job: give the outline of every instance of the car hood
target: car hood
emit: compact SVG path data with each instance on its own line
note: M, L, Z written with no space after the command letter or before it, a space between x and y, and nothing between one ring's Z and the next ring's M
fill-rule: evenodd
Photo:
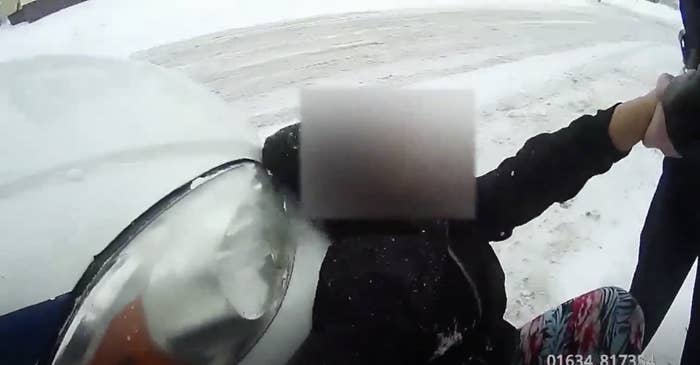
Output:
M4 294L0 299L1 314L56 296L71 289L95 254L102 250L119 232L148 207L177 187L212 167L228 161L244 157L259 160L260 148L255 129L217 97L181 75L144 63L77 56L50 56L0 64L0 172L0 269L0 283Z

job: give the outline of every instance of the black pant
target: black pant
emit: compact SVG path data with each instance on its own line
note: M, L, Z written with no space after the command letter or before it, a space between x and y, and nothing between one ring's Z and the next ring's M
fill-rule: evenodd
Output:
M638 301L644 312L646 323L644 347L646 347L656 332L700 252L700 164L686 160L665 158L663 166L663 173L647 215L646 221L641 235L639 258L630 292ZM696 278L690 320L681 364L700 364L700 272ZM679 326L677 330L681 336L685 329Z

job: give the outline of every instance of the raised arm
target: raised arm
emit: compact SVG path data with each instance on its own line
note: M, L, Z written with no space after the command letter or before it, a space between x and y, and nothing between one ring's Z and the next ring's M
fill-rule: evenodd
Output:
M575 120L568 126L552 133L544 133L530 138L516 155L505 160L494 170L477 179L477 221L456 224L455 230L467 228L474 230L482 238L489 241L499 241L508 238L514 228L535 218L555 202L563 202L575 196L591 177L606 172L616 162L628 154L630 149L643 138L652 116L657 102L654 92L642 97L600 111L595 115L585 115Z
M525 223L539 215L555 202L562 202L575 196L592 176L606 172L614 163L624 157L634 145L643 138L657 103L655 93L649 94L598 112L595 116L585 115L575 120L567 127L552 133L544 133L529 139L516 155L503 161L496 169L477 179L477 220L468 222L456 222L452 224L455 233L466 230L488 241L500 241L510 236L514 228ZM299 193L299 123L282 129L266 140L263 152L263 164L272 171L280 187L295 195Z

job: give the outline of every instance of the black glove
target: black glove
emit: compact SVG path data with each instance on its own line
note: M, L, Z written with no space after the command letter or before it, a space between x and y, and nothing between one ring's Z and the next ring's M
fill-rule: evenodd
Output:
M674 147L679 154L685 158L696 159L700 161L700 73L694 71L690 71L673 79L666 90L662 99L662 104L666 122L666 126L669 137Z

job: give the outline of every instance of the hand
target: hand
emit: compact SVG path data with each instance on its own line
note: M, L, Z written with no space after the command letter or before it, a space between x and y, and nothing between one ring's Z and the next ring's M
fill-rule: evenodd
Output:
M671 75L664 73L658 77L656 86L654 93L657 103L652 119L643 139L644 146L648 148L656 148L662 151L665 156L678 158L680 155L676 150L671 142L666 128L666 124L662 101L667 88L673 79Z
M644 144L649 147L659 148L668 157L692 156L694 158L700 157L700 103L700 73L691 71L674 78L669 75L661 75L657 84L657 97L660 102L657 107L644 139Z

